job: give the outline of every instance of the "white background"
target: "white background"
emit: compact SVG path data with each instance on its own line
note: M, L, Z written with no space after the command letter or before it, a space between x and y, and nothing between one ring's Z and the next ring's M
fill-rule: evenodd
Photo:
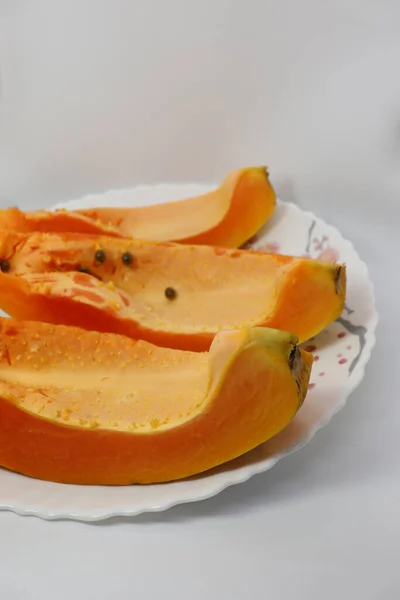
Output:
M400 224L400 3L396 0L125 0L0 0L0 206L42 207L86 192L145 182L178 180L219 181L228 170L247 164L269 164L274 184L282 198L297 202L338 226L369 264L381 317L378 342L364 380L345 408L304 450L280 462L273 470L206 502L180 507L163 514L103 524L52 523L0 513L0 599L42 600L131 598L218 599L315 599L394 600L400 598L400 392L397 378L399 354L399 245L395 238Z

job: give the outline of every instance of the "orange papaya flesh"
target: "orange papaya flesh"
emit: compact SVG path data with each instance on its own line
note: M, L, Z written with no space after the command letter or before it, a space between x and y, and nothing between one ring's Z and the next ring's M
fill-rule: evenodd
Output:
M0 258L6 258L10 268L9 273L0 273L0 307L13 317L70 325L138 337L159 345L190 350L207 350L218 331L246 326L265 326L292 332L302 341L314 336L341 314L344 305L346 282L346 266L305 258L300 258L249 251L164 243L154 243L76 234L32 234L27 236L10 233L1 235ZM173 288L173 299L166 297L166 288ZM76 272L80 268L88 269L92 275Z
M217 335L208 353L193 353L160 348L147 343L112 334L103 334L70 327L2 319L0 323L0 466L39 479L72 484L119 485L172 481L200 473L242 455L279 432L290 422L304 401L312 365L312 356L296 347L296 337L283 332L261 328L224 332Z
M98 208L75 211L62 210L53 212L39 211L23 213L16 209L0 210L0 228L25 232L69 232L115 236L160 241L174 241L182 243L219 245L225 247L239 247L253 236L271 216L275 208L276 198L265 167L251 167L231 172L217 189L209 193L184 200L136 208Z
M276 203L276 197L265 167L250 167L231 172L217 189L203 195L173 202L136 208L103 208L87 209L76 211L81 215L117 228L127 237L157 241L172 241L189 244L212 245L224 247L239 247L253 236L273 214Z
M120 231L114 227L91 219L75 212L69 212L62 210L51 212L43 210L24 212L16 208L0 209L0 229L12 231L12 230L25 233L40 232L78 232L82 234L93 234L120 237L124 237Z

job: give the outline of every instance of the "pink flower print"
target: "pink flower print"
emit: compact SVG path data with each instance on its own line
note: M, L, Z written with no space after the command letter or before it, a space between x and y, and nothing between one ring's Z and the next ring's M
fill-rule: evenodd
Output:
M316 236L313 240L314 248L314 250L322 250L324 246L325 246L329 239L329 237L325 235L320 239L319 240Z
M335 262L338 261L339 257L339 253L336 249L329 247L321 251L317 257L318 261L319 260L331 262Z
M257 250L262 252L275 254L279 253L280 249L280 245L276 242L270 242L262 245L257 248Z
M314 252L317 253L316 259L325 261L330 262L335 262L339 260L339 251L329 246L329 236L325 235L320 238L315 237L312 241L314 248Z

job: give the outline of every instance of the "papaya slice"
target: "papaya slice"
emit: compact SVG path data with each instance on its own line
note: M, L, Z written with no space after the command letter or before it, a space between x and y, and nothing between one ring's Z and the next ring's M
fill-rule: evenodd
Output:
M105 235L159 241L174 241L182 243L213 245L225 247L238 247L250 239L272 215L277 200L265 167L251 167L231 172L217 189L209 193L196 197L168 203L135 208L99 208L80 210L75 212L63 211L50 212L38 211L23 213L17 209L0 210L0 228L16 230L22 232L69 232Z
M89 218L75 212L68 212L65 210L60 210L52 212L43 210L24 212L15 207L4 209L0 209L0 229L25 233L38 232L78 232L82 234L93 234L120 237L124 237L120 231L114 227L100 222L96 222Z
M113 334L103 334L70 327L2 319L0 323L0 466L39 479L72 484L121 485L172 481L200 473L242 455L281 431L294 417L305 399L313 357L296 346L296 338L288 333L260 328L221 332L216 336L208 353L194 353L167 349Z
M141 338L158 345L190 350L207 350L218 331L246 326L265 326L292 332L303 342L318 333L341 314L344 304L346 285L346 266L305 258L300 258L249 251L164 243L154 243L76 234L36 234L27 235L8 233L1 236L0 257L7 266L8 273L0 273L0 307L13 317L76 326Z

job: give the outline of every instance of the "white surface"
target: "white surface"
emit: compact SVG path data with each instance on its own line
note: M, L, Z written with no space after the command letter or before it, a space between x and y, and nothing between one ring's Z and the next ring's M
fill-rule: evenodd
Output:
M47 522L0 513L0 597L9 600L87 599L170 598L254 599L397 600L400 593L399 555L400 551L400 390L398 382L399 318L398 236L400 183L399 145L400 80L398 76L400 4L395 0L288 0L129 2L97 0L4 0L0 5L0 64L1 86L0 119L0 192L3 203L20 203L24 208L43 205L89 191L153 180L218 180L231 166L268 161L281 197L296 201L339 227L368 263L375 286L381 319L377 344L364 381L342 412L300 452L284 460L269 472L203 503L184 506L160 515L104 525Z
M304 347L314 354L314 362L306 402L290 424L281 434L238 459L197 477L161 485L132 486L107 488L103 487L62 485L31 479L0 469L0 509L9 509L21 515L33 515L48 519L62 518L86 521L94 521L117 516L134 516L146 512L161 511L178 504L210 498L231 485L248 481L250 477L270 469L283 457L303 447L346 403L348 396L361 382L375 342L375 333L378 317L374 304L374 297L366 266L349 241L343 239L339 232L314 215L303 211L293 204L278 201L274 214L253 242L253 247L261 250L289 255L306 256L345 263L347 271L347 284L346 305L340 320L330 325L319 335L305 343ZM103 206L141 206L170 200L198 196L211 190L210 186L191 184L161 184L121 190L111 190L101 195L93 195L58 205L53 208L73 210Z

